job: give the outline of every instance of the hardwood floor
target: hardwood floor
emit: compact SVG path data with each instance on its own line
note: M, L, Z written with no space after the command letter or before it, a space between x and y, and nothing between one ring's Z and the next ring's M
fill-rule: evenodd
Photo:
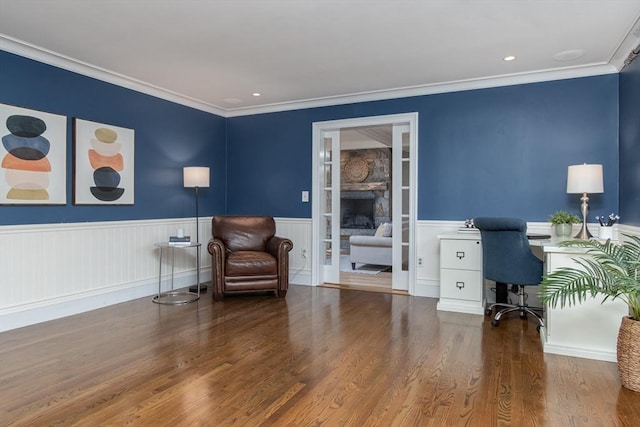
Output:
M395 294L408 295L408 292L404 291L392 290L392 273L384 271L374 275L370 274L363 274L340 271L340 283L336 284L328 283L323 284L322 286L336 288L340 289L361 290L372 292L393 293Z
M543 354L534 323L510 318L494 329L484 317L435 311L435 299L317 287L292 286L285 300L266 295L230 297L215 305L207 293L196 303L179 306L160 306L146 298L0 334L0 424L4 426L103 426L108 425L201 426L446 426L637 426L640 419L640 394L621 388L614 363Z

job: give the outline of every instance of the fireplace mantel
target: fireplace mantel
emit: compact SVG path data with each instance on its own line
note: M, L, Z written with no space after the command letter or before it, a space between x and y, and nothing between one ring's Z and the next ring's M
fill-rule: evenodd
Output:
M341 191L366 191L387 190L388 186L388 182L364 182L360 183L341 183Z

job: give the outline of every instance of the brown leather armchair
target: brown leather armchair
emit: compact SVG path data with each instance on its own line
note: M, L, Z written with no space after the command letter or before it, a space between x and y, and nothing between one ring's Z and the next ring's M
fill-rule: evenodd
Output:
M289 252L293 248L292 240L275 236L275 220L269 216L214 216L212 220L212 238L208 244L208 250L212 257L213 289L213 300L223 300L225 294L240 292L274 290L278 297L285 298L288 288Z

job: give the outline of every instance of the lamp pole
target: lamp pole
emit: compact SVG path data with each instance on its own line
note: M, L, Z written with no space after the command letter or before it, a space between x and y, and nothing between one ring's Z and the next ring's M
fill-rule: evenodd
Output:
M196 227L196 243L200 244L199 237L199 187L210 187L210 171L209 167L199 167L185 167L183 172L184 178L184 187L195 188ZM199 286L201 292L206 292L207 286L202 284L197 284L189 288L189 292L197 292ZM200 247L198 250L198 257L200 254Z

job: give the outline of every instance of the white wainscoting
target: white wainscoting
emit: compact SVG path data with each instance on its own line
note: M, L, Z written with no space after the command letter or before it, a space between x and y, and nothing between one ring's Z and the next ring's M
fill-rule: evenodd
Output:
M154 243L165 241L181 227L187 235L195 236L195 218L172 219L7 226L0 226L0 332L75 314L142 297L152 296L158 292L159 252ZM311 219L276 218L277 235L292 239L294 247L290 255L290 283L307 285L311 283ZM195 249L176 249L174 288L180 288L196 283ZM211 280L211 259L205 247L211 235L211 217L199 218L201 248L201 282ZM163 291L170 289L171 255L166 255L163 260L161 285ZM206 292L201 299L210 300L210 294Z
M293 243L293 248L290 254L289 261L290 265L289 272L289 282L294 284L303 285L311 285L312 249L312 220L304 218L275 218L276 224L276 234L281 237L289 238Z
M158 286L158 251L153 243L164 241L180 227L185 233L195 237L195 218L175 219L10 226L0 226L0 331L21 327L155 294ZM439 266L440 262L438 234L455 230L462 225L462 221L418 221L416 225L416 284L410 284L410 293L415 296L439 298ZM312 248L312 219L276 218L277 235L292 239L294 248L290 254L290 283L302 285L311 285ZM195 250L176 250L175 287L180 288L195 283ZM211 233L211 218L200 218L200 240L204 242L201 254L201 281L208 281L211 277L211 262L205 246ZM528 223L531 232L552 234L552 229L548 223ZM170 257L166 257L163 266L162 289L169 289ZM616 232L640 236L640 227L618 225ZM202 298L206 301L211 297L208 292Z
M0 331L7 330L66 316L154 294L158 292L159 252L153 243L165 241L181 227L187 235L195 236L195 218L174 219L7 226L0 226ZM195 249L176 250L174 288L184 287L196 282ZM201 281L211 280L210 259L205 247L210 235L210 218L200 218L200 240L204 243L201 252ZM162 288L166 291L170 287L171 256L165 256L163 262Z

